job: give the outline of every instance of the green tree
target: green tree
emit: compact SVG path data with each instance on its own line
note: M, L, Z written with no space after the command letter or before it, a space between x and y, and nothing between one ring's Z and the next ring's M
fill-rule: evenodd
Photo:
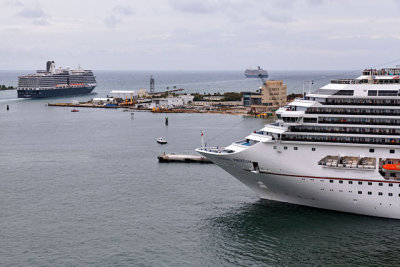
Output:
M222 95L224 96L222 100L223 101L241 101L242 97L242 93L234 92L226 92Z

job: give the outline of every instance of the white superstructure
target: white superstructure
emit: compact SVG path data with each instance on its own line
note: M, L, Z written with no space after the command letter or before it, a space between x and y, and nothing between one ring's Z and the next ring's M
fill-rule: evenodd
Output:
M400 68L378 70L370 69L364 70L363 75L355 79L335 80L315 92L293 102L277 111L277 121L224 148L204 147L195 150L214 162L256 192L261 198L327 209L367 215L400 219Z

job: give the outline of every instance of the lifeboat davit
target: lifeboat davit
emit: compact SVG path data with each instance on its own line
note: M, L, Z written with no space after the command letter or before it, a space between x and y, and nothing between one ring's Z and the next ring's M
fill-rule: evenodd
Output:
M383 171L396 172L400 172L400 164L385 164L387 165L383 165L382 168Z

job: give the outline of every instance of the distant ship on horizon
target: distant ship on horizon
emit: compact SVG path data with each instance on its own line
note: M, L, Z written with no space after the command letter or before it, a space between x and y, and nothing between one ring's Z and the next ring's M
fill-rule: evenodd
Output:
M247 78L268 78L268 72L260 67L259 65L256 69L250 69L252 68L246 69L244 73Z
M60 67L56 69L54 61L47 61L46 70L39 70L34 74L30 74L18 77L18 85L17 90L18 94L18 98L43 98L65 96L72 95L87 94L92 92L97 85L95 77L93 74L92 70L85 70L79 67L73 71L68 68L64 69Z

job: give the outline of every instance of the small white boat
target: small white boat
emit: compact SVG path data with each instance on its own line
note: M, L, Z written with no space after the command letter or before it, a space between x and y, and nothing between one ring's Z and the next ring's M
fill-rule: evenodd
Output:
M157 142L160 144L167 144L167 141L163 138L161 137L157 139Z

